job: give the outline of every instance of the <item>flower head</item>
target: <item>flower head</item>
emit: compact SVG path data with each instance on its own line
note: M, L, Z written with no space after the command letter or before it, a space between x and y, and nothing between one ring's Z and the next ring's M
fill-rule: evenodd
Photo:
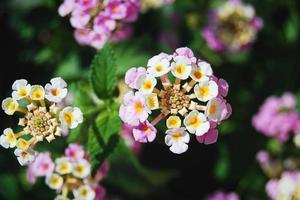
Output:
M136 68L129 69L126 75L127 79L126 83L135 91L128 92L124 97L123 103L120 108L119 115L123 122L131 126L134 139L139 142L152 142L156 134L155 125L161 121L165 121L167 129L166 143L174 153L184 153L187 149L187 144L189 140L189 133L197 135L199 143L210 144L216 142L218 134L216 126L229 117L231 113L231 107L224 98L228 95L228 84L224 79L219 79L213 75L213 71L209 63L202 61L197 61L192 51L186 47L177 49L174 53L170 55L163 53L156 55L149 60L147 66L147 73L139 68L142 74L137 74ZM148 118L157 113L159 113L151 122ZM131 81L128 80L129 74L133 74Z
M54 165L52 169L46 177L46 184L52 189L57 191L58 195L55 199L91 199L91 200L95 199L96 191L98 196L100 192L103 197L106 191L104 189L98 191L99 183L103 178L106 174L108 170L108 165L107 161L99 168L97 173L95 177L92 177L91 172L91 165L88 156L81 145L72 143L65 149L65 153L68 157L64 156L60 157L55 160ZM46 152L43 156L47 156ZM47 163L45 159L44 162Z
M139 12L140 6L139 0L132 0L128 1L118 0L107 0L103 1L91 0L64 0L58 10L60 16L65 16L69 14L71 15L70 20L71 25L75 28L74 35L79 44L84 45L88 45L97 49L103 48L104 44L109 41L116 42L130 36L131 29L128 29L129 23L136 20Z
M279 179L270 179L266 185L266 189L267 193L271 200L286 199L299 199L300 197L300 173L297 171L284 171Z
M29 85L26 80L23 79L15 81L12 87L14 91L12 93L13 98L9 97L2 101L2 108L7 115L12 115L16 112L20 113L20 116L18 125L22 127L22 130L15 132L10 128L4 130L4 134L0 136L0 144L5 148L12 148L16 146L18 149L18 159L22 165L26 164L32 161L31 157L19 157L20 150L23 150L23 156L26 152L33 156L35 153L28 153L33 151L33 147L39 142L43 141L44 139L50 142L55 139L56 136L61 136L62 129L69 128L76 128L77 125L82 122L82 114L79 108L66 107L62 104L59 103L63 101L67 94L66 83L60 78L55 78L51 80L51 84L46 84L45 88L40 85Z
M208 24L203 30L202 34L207 43L210 48L216 51L230 51L230 52L243 50L244 49L248 49L253 42L255 41L257 33L263 26L262 20L258 17L255 16L255 10L251 5L247 5L239 1L228 0L227 2L212 11L209 18Z
M299 132L300 115L297 111L295 101L296 103L296 98L293 94L289 93L285 93L283 96L279 97L272 96L266 99L262 106L260 108L258 113L253 116L252 123L256 130L260 132L269 137L274 137L280 141L284 142L288 140L291 134L294 134Z
M47 152L43 153L38 153L36 156L34 161L33 162L29 164L27 172L27 177L30 183L35 183L36 179L36 177L45 177L51 174L53 174L52 173L54 169L54 164L51 158L51 157L50 153Z

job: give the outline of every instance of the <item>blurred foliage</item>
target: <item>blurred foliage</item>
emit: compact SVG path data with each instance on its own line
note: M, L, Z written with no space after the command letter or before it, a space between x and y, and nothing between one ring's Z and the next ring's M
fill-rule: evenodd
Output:
M266 148L276 155L283 156L283 150L298 156L299 152L268 139L254 130L251 124L251 118L265 98L271 95L279 95L286 91L298 93L298 108L300 112L300 61L299 57L300 47L300 2L295 0L278 1L274 0L244 0L255 7L257 15L263 19L264 26L251 50L235 54L217 53L210 50L201 36L201 29L206 23L208 10L221 4L224 0L178 0L172 5L142 14L134 25L135 31L133 37L123 42L109 46L97 53L93 48L79 46L73 37L73 31L67 18L62 18L56 13L60 2L55 0L7 0L1 2L1 23L7 32L6 36L12 37L14 41L8 41L1 47L6 51L8 45L16 46L18 53L13 55L14 60L7 60L6 65L12 68L10 75L17 70L27 73L7 77L3 74L1 79L6 81L0 93L7 95L10 88L6 86L18 78L22 77L43 82L53 76L60 76L67 80L74 97L74 104L84 110L85 122L72 131L67 140L81 142L91 153L91 157L96 159L92 166L99 166L105 158L110 160L111 166L108 178L105 182L108 192L122 196L126 199L198 199L220 188L230 191L237 191L244 200L267 199L264 189L264 185L267 179L256 164L255 155L258 150ZM229 101L233 108L233 116L219 127L220 137L218 143L209 147L191 141L189 152L180 156L175 156L168 152L164 144L148 144L139 159L124 145L124 141L118 138L120 120L117 116L119 103L115 100L118 95L116 83L130 66L145 66L150 57L162 51L170 53L175 48L180 46L190 46L199 57L212 63L216 74L229 82ZM12 152L0 149L1 172L0 187L0 199L51 199L53 194L40 179L33 187L25 181L25 171L20 168ZM60 155L67 141L59 140L50 147L54 155ZM10 127L10 121L2 117L1 128ZM111 55L112 48L115 56ZM5 61L6 54L2 54ZM90 74L90 64L92 69Z

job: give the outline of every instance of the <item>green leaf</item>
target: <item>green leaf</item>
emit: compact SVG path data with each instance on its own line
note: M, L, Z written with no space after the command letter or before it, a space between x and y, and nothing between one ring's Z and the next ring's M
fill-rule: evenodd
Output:
M157 170L147 169L141 165L137 158L127 146L123 140L121 140L118 146L109 158L110 165L110 169L108 177L106 180L107 183L112 185L118 188L129 195L133 197L143 197L152 193L155 189L160 188L167 183L170 179L174 177L177 173L173 171Z
M91 74L90 79L92 87L98 98L103 99L107 99L111 97L112 97L114 91L115 91L117 84L117 79L116 75L117 67L115 58L111 47L107 44L101 51L97 53L92 62L91 67Z
M138 44L138 42L134 44L126 42L122 42L124 43L120 43L115 46L114 45L114 50L117 57L117 73L118 75L123 77L127 70L132 67L136 67L143 66L147 64L147 61L150 56L141 49L137 44Z
M91 158L93 171L96 171L101 165L110 155L113 152L119 141L120 136L119 135L121 123L116 110L114 111L109 110L102 113L97 117L96 122L92 124L89 128L89 134L88 147Z

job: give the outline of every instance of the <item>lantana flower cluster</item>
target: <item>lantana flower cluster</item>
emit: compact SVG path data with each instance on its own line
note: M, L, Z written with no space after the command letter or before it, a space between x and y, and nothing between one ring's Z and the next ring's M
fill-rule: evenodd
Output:
M156 9L164 5L173 3L176 0L141 0L141 11L145 11L149 9Z
M208 17L209 19L208 23L202 31L202 34L208 45L212 50L220 52L224 51L235 52L248 49L255 40L258 31L262 28L263 24L261 19L255 15L255 11L253 6L245 4L239 0L229 0L219 7L215 9L210 12Z
M281 199L288 200L296 200L300 199L300 172L298 171L284 171L279 179L270 179L266 185L266 190L268 195L271 200L283 200Z
M70 21L71 25L75 28L74 36L78 43L82 45L88 45L93 47L97 49L101 49L107 41L117 42L118 41L127 38L131 34L132 30L129 24L133 22L137 19L139 13L140 7L140 0L64 0L63 4L60 6L58 11L61 16L71 15Z
M289 138L291 134L295 134L300 133L300 116L296 109L296 96L290 93L285 93L280 97L272 96L266 99L262 106L260 107L259 111L253 118L252 123L256 130L260 132L269 137L274 137L282 142L286 142Z
M180 154L187 150L190 139L190 134L195 134L199 143L211 144L217 141L218 133L216 126L229 117L231 113L231 107L225 99L228 92L228 86L227 82L214 76L210 64L202 60L196 58L193 53L188 47L179 48L171 55L161 53L151 58L147 64L147 68L142 67L129 69L126 74L125 79L126 84L134 90L125 94L123 103L120 108L119 115L123 122L133 127L132 133L136 141L144 143L151 142L155 139L157 131L155 125L161 121L164 121L166 128L165 142L173 153ZM150 122L149 117L154 119Z
M35 159L35 153L34 148L37 143L46 140L50 143L56 137L61 136L63 130L76 128L78 124L83 121L83 116L81 111L78 107L62 106L58 105L66 96L68 92L66 81L58 77L53 79L43 87L40 85L30 85L27 80L23 79L17 80L12 84L12 97L5 98L2 102L2 108L7 115L13 115L17 112L19 117L18 127L5 129L0 137L0 143L3 148L16 148L14 152L18 160L21 165L27 165Z
M207 200L238 200L240 199L238 195L237 194L233 192L229 193L226 193L222 191L218 191L210 195L205 198Z
M87 155L84 151L82 146L75 143L71 143L65 150L65 155L57 159L53 162L49 153L39 153L35 161L30 164L28 168L28 178L31 183L35 182L36 177L45 177L45 182L51 189L56 190L58 195L55 199L69 199L71 195L76 199L89 200L99 199L98 200L104 199L106 193L104 188L98 183L104 178L108 171L108 163L106 162L101 166L95 176L96 177L91 177L91 167L90 162Z

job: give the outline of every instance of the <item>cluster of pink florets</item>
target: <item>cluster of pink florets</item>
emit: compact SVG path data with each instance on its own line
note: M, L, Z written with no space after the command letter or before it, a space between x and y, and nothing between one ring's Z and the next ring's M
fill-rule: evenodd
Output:
M75 143L71 143L65 150L65 154L59 158L53 161L50 152L38 153L34 161L29 164L27 172L27 178L30 183L35 184L37 177L45 177L47 185L52 189L56 190L58 194L57 199L68 199L69 193L73 193L74 196L79 199L85 199L90 200L95 199L100 200L105 199L106 191L104 187L100 185L100 181L108 174L109 165L107 161L100 167L94 177L91 176L91 168L88 154L84 151L83 146ZM86 193L86 196L82 196L79 192Z
M163 53L157 55L153 57L148 61L147 68L142 67L129 69L126 74L125 79L125 83L134 90L125 94L123 104L121 105L119 113L120 117L125 124L124 128L131 131L135 140L142 143L151 142L156 138L157 131L155 125L161 121L165 121L167 129L166 131L165 142L173 153L179 154L185 152L188 148L187 144L190 139L189 133L197 135L197 139L200 143L209 144L215 143L218 137L218 133L216 126L229 117L231 113L231 107L225 99L228 92L228 83L223 79L219 79L214 76L210 64L202 60L196 58L193 53L189 48L184 47L176 49L175 53L170 55ZM150 122L149 117L154 119ZM156 112L158 116L154 116ZM175 80L172 80L172 75Z
M264 104L260 107L259 111L253 118L252 122L254 127L259 131L265 135L269 137L275 137L280 141L284 142L288 140L291 134L296 134L300 132L300 115L296 109L296 98L293 94L289 93L285 93L282 97L271 96L265 100Z
M60 6L58 11L61 16L65 16L71 14L70 20L71 24L75 29L74 35L77 41L82 45L88 45L93 47L97 49L101 49L108 40L115 42L126 38L130 35L132 31L129 23L133 22L137 19L140 8L140 0L106 0L102 1L94 0L64 0L64 3Z
M240 199L238 195L237 194L233 192L229 193L226 193L222 191L218 191L210 195L205 198L207 200L238 200Z

